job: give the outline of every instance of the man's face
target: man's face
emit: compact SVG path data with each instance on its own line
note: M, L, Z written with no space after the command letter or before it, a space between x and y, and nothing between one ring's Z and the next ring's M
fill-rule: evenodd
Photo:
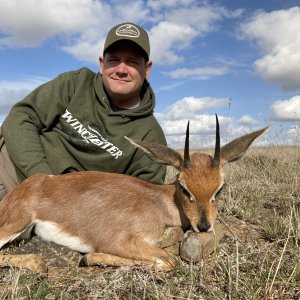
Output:
M151 61L146 62L140 50L134 44L125 42L120 42L115 46L113 46L107 50L104 57L100 57L100 64L104 87L110 99L114 105L124 108L129 108L138 102L140 95L140 91L143 84L144 80L148 78L150 74L150 70L152 65Z

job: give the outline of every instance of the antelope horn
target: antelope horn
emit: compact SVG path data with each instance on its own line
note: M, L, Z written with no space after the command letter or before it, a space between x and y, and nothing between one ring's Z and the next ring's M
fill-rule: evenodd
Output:
M219 122L217 114L216 117L216 139L215 150L214 157L212 163L212 168L218 168L220 163L221 150L220 149L220 135Z
M189 147L189 120L188 122L186 132L185 142L184 155L184 160L183 164L184 168L189 168L191 164L190 162Z

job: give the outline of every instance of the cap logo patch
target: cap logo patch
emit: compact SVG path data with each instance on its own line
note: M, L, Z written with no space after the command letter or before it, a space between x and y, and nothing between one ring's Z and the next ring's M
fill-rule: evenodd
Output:
M140 32L139 32L138 28L131 24L127 24L120 26L116 31L116 35L120 36L124 36L132 38L138 38L140 36Z

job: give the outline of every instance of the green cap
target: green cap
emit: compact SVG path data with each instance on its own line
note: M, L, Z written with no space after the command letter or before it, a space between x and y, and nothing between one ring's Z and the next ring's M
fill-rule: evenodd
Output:
M148 61L149 59L150 53L150 49L149 38L147 33L144 29L137 25L132 23L123 23L115 26L110 30L105 41L103 53L105 53L109 47L113 44L118 41L124 40L128 40L133 42L139 46L144 52L147 58Z

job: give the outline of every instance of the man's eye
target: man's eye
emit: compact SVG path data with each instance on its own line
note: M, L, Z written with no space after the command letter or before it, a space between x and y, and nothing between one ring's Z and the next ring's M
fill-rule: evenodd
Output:
M137 61L133 60L128 60L128 64L131 65L137 66L136 65L138 64Z
M119 60L117 59L110 59L109 62L111 65L115 65L119 63Z

